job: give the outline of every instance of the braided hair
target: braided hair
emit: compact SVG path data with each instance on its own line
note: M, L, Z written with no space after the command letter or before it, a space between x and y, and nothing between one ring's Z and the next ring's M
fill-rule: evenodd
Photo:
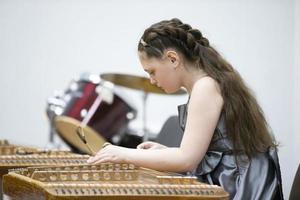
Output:
M184 59L194 64L192 66L202 70L219 84L224 102L222 113L224 114L227 134L232 141L235 153L243 151L249 158L259 152L266 152L271 147L276 147L275 141L270 131L262 110L252 93L236 70L211 46L208 39L203 36L201 32L197 29L192 28L189 24L183 23L177 18L169 20L165 20L158 23L154 24L145 30L138 45L138 51L146 54L148 58L162 58L165 49L171 48L183 55Z

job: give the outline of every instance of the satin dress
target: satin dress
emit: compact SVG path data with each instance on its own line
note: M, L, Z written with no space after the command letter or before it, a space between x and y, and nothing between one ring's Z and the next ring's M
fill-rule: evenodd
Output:
M190 174L197 176L200 181L203 182L214 185L219 185L230 194L230 199L237 200L283 200L281 175L278 157L276 149L269 149L269 151L264 153L259 153L250 160L243 154L238 154L236 158L233 154L233 146L226 133L225 123L223 115L221 115L208 150L196 169ZM180 128L184 131L187 117L187 104L178 106Z

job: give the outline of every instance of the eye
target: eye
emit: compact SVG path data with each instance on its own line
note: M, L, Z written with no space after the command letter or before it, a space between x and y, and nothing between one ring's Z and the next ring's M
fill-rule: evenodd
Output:
M155 72L153 71L149 71L149 75L151 76L155 75Z

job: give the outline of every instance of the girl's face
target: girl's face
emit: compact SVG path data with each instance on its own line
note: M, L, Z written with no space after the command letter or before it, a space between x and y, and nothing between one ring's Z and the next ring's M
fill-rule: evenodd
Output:
M173 60L166 56L164 56L160 59L156 58L148 58L145 53L143 53L139 52L139 57L141 64L143 68L149 75L151 84L154 84L161 88L167 93L173 93L180 89L179 72L178 74L177 66L175 65Z

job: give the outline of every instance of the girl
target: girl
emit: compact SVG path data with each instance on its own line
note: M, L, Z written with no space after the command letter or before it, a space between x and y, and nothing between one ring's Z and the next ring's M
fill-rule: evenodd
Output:
M238 73L209 43L208 39L203 36L200 31L187 24L182 23L178 18L159 22L146 29L138 44L139 58L144 70L149 74L151 82L169 93L175 92L184 86L190 96L187 104L179 106L179 123L184 132L180 147L176 148L170 148L154 142L144 142L135 149L131 149L110 145L106 146L87 161L91 163L113 162L124 163L132 163L139 166L162 171L183 172L191 172L203 182L222 186L230 195L230 199L243 199L247 200L254 199L283 199L282 193L280 172L276 149L276 143L271 134L262 111L256 100Z

